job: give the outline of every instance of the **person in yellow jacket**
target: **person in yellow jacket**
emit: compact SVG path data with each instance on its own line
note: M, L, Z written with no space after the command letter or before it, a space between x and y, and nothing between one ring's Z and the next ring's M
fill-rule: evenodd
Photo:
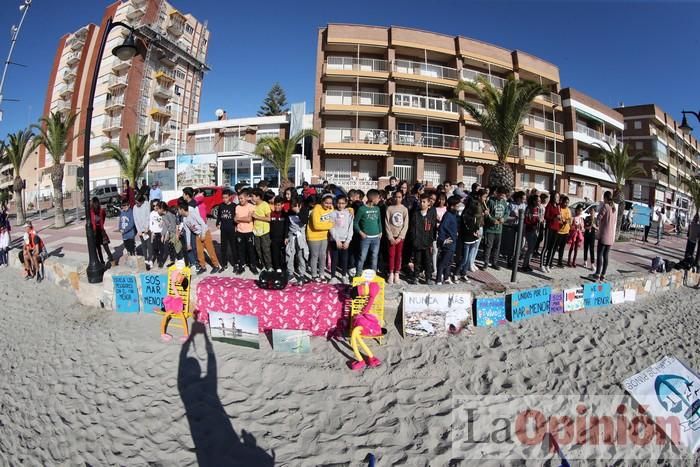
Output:
M572 215L570 209L568 208L569 202L569 198L566 196L560 196L560 207L559 220L561 226L557 234L555 250L558 252L558 267L563 267L563 256L566 244L567 244L572 222Z
M333 228L334 224L333 219L333 196L330 194L325 194L320 203L315 205L311 212L306 231L307 242L309 249L309 259L311 276L314 281L320 282L324 272L327 254L328 240L329 231Z

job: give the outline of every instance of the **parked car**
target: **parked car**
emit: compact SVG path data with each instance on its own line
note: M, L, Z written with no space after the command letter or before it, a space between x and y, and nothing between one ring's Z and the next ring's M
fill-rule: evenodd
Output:
M103 185L95 188L90 192L90 197L97 197L99 200L101 205L117 203L120 199L120 195L119 188L115 185Z
M203 202L207 209L208 217L215 218L218 214L218 207L223 201L222 193L225 188L216 186L210 186L208 187L199 187L198 190L204 194L204 198ZM175 198L167 202L168 206L171 210L176 209L179 198Z

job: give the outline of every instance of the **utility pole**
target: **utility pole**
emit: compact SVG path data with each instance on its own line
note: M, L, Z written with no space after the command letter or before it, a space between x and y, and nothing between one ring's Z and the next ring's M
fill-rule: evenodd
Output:
M2 105L3 97L3 90L8 68L9 64L12 63L11 59L22 25L31 5L31 0L25 0L19 7L20 11L23 13L19 23L17 26L12 25L11 34L11 43L8 55L4 65L2 76L0 79L0 105ZM0 122L2 121L3 113L0 108Z

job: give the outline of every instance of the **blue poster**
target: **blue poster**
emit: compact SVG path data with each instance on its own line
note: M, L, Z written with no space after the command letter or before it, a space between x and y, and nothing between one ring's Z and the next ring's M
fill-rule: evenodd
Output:
M540 315L548 314L550 310L550 303L551 287L541 287L515 292L511 296L511 321L514 322Z
M636 225L645 226L650 225L651 217L650 219L651 212L651 208L643 205L634 204L632 205L633 211L632 224Z
M584 304L585 308L593 308L611 305L611 285L608 283L596 283L594 284L584 284Z
M555 293L551 293L550 298L550 314L559 314L564 313L564 292L557 292Z
M114 288L114 299L115 311L127 313L138 313L140 309L139 302L139 295L135 276L129 275L124 275L120 276L112 276Z
M498 297L496 298L478 298L476 301L476 326L482 327L487 326L493 326L506 323L505 302L505 297Z
M167 294L167 275L163 274L152 274L144 273L140 275L141 288L142 292L143 311L147 313L153 313L155 308L159 312L162 307L162 302Z

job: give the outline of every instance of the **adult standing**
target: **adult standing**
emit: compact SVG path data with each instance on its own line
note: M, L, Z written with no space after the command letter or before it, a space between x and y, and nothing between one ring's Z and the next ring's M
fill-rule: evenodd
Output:
M149 199L151 202L156 200L161 201L163 200L162 196L162 192L158 182L154 181L150 189L149 195Z
M131 187L128 179L123 180L123 187L121 195L122 200L129 202L129 207L133 209L135 202L136 198L134 188Z
M648 242L648 236L652 226L652 224L654 221L654 208L651 202L648 203L649 211L649 221L645 227L644 225L644 233L643 242Z
M462 213L460 225L461 229L460 234L460 239L463 244L462 258L459 267L458 273L466 283L469 281L467 273L476 271L475 261L481 239L483 236L484 214L488 211L486 205L487 191L483 189L478 189L469 199L465 208Z
M654 220L656 224L656 234L657 240L655 245L659 245L663 237L664 226L667 222L667 218L665 212L665 207L658 208L658 206L655 211L655 215Z
M138 195L142 196L147 200L149 199L150 193L150 188L147 183L146 179L142 179L142 183L141 186L138 191Z
M617 211L618 207L613 203L611 190L604 193L604 200L600 207L597 218L598 221L599 235L597 250L596 272L592 275L599 281L603 281L607 272L609 251L614 243L616 228Z
M542 271L548 273L549 273L553 259L557 236L562 225L561 212L559 204L559 194L556 192L552 192L549 203L545 209L546 234L545 235L545 249L542 255L544 258L542 265Z
M490 264L494 270L500 270L500 266L498 265L500 253L502 230L503 224L508 215L507 202L507 189L501 186L497 188L495 195L488 200L488 211L485 215L485 239L484 262L481 270L487 270Z
M149 231L150 223L150 208L149 204L145 202L145 198L139 195L133 210L133 218L137 232L137 236L140 240L142 253L146 265L150 268L151 245L152 239Z
M104 263L102 252L103 247L108 257L109 266L113 263L113 257L109 245L110 241L105 229L106 210L102 208L99 200L97 197L93 197L91 201L90 217L93 230L95 237L95 243L98 257L101 263Z

